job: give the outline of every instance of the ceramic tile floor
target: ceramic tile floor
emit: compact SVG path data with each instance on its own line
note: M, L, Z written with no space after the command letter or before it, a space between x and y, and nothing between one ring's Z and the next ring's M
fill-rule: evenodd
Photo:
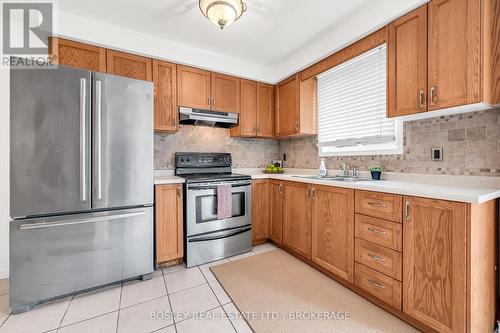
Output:
M39 306L23 314L11 315L8 305L8 279L0 280L0 333L27 333L31 332L36 333L48 332L52 333L99 332L105 333L112 332L120 333L131 332L135 333L148 332L168 333L201 332L215 332L219 333L232 332L244 333L252 332L249 326L238 314L237 309L209 269L210 266L243 258L274 249L272 244L268 243L254 247L252 252L197 267L186 269L184 265L171 266L155 272L151 280L143 281L133 281L66 298ZM179 313L178 317L172 318L171 313ZM152 314L157 317L152 319Z

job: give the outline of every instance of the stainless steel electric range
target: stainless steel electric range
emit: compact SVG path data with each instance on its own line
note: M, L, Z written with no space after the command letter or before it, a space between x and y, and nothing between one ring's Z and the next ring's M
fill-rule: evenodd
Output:
M234 174L231 170L232 161L230 153L175 153L176 175L186 179L184 187L185 259L187 267L191 267L235 255L251 251L252 245L252 202L251 177L246 175ZM231 189L231 216L227 218L218 218L218 206L217 193L220 185L229 184Z

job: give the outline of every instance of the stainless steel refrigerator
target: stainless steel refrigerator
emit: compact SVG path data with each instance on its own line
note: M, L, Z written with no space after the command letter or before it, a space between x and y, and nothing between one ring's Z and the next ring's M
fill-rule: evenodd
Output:
M108 284L137 277L148 278L153 269L153 84L149 82L60 66L58 69L12 69L10 77L10 216L10 303L14 313L22 312L41 302Z

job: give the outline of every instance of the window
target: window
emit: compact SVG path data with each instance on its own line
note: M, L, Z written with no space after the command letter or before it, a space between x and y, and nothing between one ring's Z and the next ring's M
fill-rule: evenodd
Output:
M386 118L386 45L384 44L361 55L318 75L318 143L320 156L370 155L389 154L401 154L403 150L403 144L402 121Z

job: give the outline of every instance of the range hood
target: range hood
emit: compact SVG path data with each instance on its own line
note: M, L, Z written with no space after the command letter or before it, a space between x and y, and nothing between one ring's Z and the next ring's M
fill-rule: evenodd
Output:
M238 125L238 114L236 113L221 112L208 110L202 110L183 107L179 107L179 124L185 124L199 126L217 127L224 128L230 128L234 127Z

